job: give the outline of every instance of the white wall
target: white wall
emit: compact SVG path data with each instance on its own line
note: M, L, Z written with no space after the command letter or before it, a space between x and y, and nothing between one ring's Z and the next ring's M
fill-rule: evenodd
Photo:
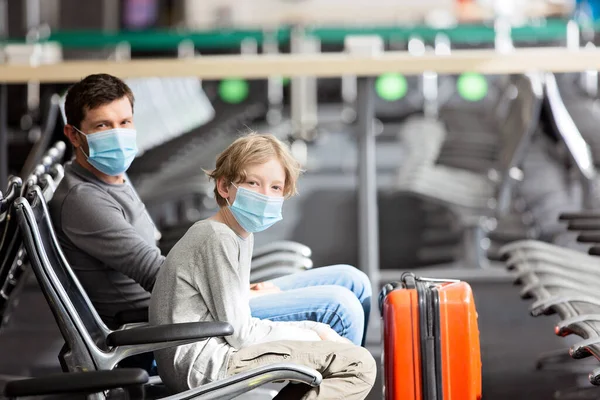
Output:
M218 19L225 15L226 22L236 27L265 27L291 23L339 25L348 24L388 24L426 21L431 24L435 18L438 22L449 22L447 17L456 15L456 0L184 0L184 24L193 29L209 29L218 26ZM461 10L463 18L474 19L492 16L495 8L503 9L510 5L516 8L518 14L541 16L549 12L561 12L572 0L474 0L479 6L469 7Z
M418 2L405 0L186 0L184 16L187 26L198 29L214 27L220 9L227 10L233 24L237 26L253 26L278 25L287 23L338 24L348 23L350 24L375 22L390 23L407 20L416 14L420 15L432 9L440 8L452 11L456 0L419 0Z

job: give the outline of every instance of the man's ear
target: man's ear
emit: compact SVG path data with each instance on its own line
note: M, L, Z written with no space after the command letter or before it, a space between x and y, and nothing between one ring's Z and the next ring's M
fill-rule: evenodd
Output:
M230 192L229 190L230 186L229 181L224 177L222 177L217 179L217 190L219 194L222 198L227 199L229 198Z
M69 124L67 124L66 126L65 124L63 131L65 135L69 140L73 147L76 148L80 147L82 144L82 140L79 133L75 130L73 126Z

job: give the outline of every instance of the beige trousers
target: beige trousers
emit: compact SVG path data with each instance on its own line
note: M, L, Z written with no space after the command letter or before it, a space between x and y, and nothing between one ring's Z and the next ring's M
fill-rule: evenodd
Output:
M292 384L285 387L276 398L311 400L315 399L324 400L342 399L347 400L362 400L368 395L374 383L376 376L376 363L373 357L365 348L350 344L327 341L276 341L251 346L241 349L231 357L228 367L228 374L233 375L258 367L275 363L294 363L313 368L322 374L323 379L321 385L314 388L301 384Z

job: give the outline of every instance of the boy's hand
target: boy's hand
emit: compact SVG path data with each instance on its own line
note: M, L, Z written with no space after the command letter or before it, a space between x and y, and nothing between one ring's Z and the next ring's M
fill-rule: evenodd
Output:
M282 290L271 282L259 282L261 283L250 284L250 296L251 298L269 294L280 293Z
M330 328L321 329L323 328L316 330L322 341L323 340L332 341L342 343L353 344L350 340L341 336L334 330L329 327Z

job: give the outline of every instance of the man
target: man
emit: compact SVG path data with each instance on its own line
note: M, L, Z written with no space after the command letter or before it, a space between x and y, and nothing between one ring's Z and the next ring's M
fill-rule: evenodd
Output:
M114 327L114 315L120 311L148 306L155 279L165 260L155 242L155 227L141 200L125 178L125 173L137 153L135 127L133 117L134 96L129 87L118 78L105 74L89 75L69 89L65 104L66 123L64 131L75 151L74 160L65 166L65 174L50 204L53 223L66 256L99 314L109 326ZM370 306L371 289L369 281L365 274L350 266L333 266L300 273L298 277L286 277L295 283L293 291L267 282L251 287L251 309L254 317L276 321L312 320L330 325L336 332L357 344L363 343Z

